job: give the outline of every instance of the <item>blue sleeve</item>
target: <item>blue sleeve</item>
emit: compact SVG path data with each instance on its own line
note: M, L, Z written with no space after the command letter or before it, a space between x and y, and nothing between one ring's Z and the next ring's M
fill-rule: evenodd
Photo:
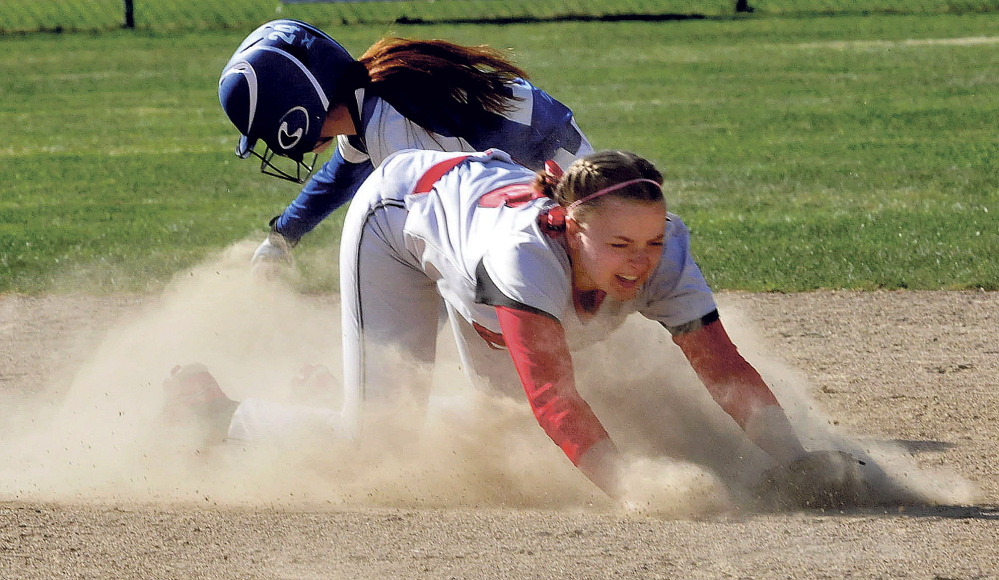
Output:
M529 95L529 99L518 102L519 108L500 118L497 124L480 126L467 139L478 151L493 147L506 151L519 163L533 170L541 170L547 160L554 160L565 167L566 161L591 153L592 149L588 141L576 124L571 110L544 91L521 79L512 86L515 95ZM523 123L529 119L528 124Z
M295 242L314 228L332 212L349 201L355 194L358 188L373 170L372 164L368 161L357 164L346 161L337 148L330 160L319 169L308 182L297 197L274 222L274 229L290 241Z
M556 151L561 149L572 155L579 155L581 150L584 155L591 152L587 140L575 124L572 111L566 106L542 90L534 87L532 123L537 141L537 151L542 167L545 160L552 159Z

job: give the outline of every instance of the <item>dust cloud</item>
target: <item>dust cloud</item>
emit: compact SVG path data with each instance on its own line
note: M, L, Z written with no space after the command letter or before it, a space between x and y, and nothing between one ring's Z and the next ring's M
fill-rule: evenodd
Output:
M35 414L21 423L33 428L0 434L0 493L4 498L43 501L197 502L221 505L371 507L507 507L620 510L576 470L538 427L525 402L471 393L446 332L442 337L434 391L427 413L414 401L406 412L378 416L368 423L359 441L343 441L321 431L266 445L225 444L203 449L161 421L163 379L176 364L205 363L230 398L286 401L292 397L291 380L305 365L321 364L340 375L339 306L333 298L300 295L285 281L259 282L247 268L252 245L246 242L178 276L154 302L113 328L73 377L60 404L29 410ZM772 463L715 404L661 327L636 318L627 322L611 339L575 355L579 388L630 461L625 482L628 509L673 518L709 517L753 506L753 486ZM722 304L722 316L736 343L773 386L808 448L839 449L867 459L867 475L880 503L959 503L969 500L974 490L954 475L920 472L901 449L872 444L837 431L809 397L805 379L773 359L745 319Z
M702 482L701 490L718 482L697 471L701 469L722 482L736 505L760 507L758 482L774 465L768 455L751 443L738 426L714 403L678 349L673 347L668 333L641 317L633 317L615 335L578 359L587 383L579 388L623 449L637 457L666 457L697 468L686 472L687 478ZM722 320L741 353L756 367L779 399L807 451L827 450L844 451L865 462L860 471L868 491L862 504L883 506L961 504L973 502L978 492L972 484L956 474L919 468L910 454L900 446L840 429L812 398L807 377L782 363L754 331L754 323L721 299L719 306Z

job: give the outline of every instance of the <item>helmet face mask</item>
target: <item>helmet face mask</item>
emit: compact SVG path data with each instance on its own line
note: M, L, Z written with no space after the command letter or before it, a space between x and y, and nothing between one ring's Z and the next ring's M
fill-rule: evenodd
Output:
M237 157L246 158L252 155L260 159L263 173L303 184L314 168L317 156L313 152L319 141L324 121L332 102L343 99L350 89L344 86L342 78L349 65L355 62L346 50L322 32L307 24L292 20L278 20L264 24L246 38L224 68L219 83L219 98L224 111L241 134L236 150ZM258 140L265 143L263 155L254 150ZM288 157L291 163L275 163L277 157ZM279 168L290 164L295 163L289 171ZM310 163L305 161L311 153Z
M236 152L239 157L243 159L253 156L261 161L260 169L261 173L303 185L311 175L315 167L319 155L313 152L311 160L298 160L286 159L282 156L277 156L274 151L265 145L263 154L257 153L252 146L241 153L238 146ZM288 170L281 169L288 166Z
M235 154L241 159L246 159L252 156L261 161L260 168L261 173L303 185L311 175L316 165L319 153L312 153L311 159L307 161L308 155L299 160L291 159L286 156L279 156L265 142L263 154L259 153L255 150L256 143L243 134L237 143Z

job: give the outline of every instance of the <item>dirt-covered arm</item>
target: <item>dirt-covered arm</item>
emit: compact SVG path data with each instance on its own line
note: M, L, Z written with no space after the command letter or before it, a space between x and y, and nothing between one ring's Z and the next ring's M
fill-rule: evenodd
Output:
M714 399L745 431L750 439L779 462L786 464L802 456L805 452L787 417L770 388L755 368L744 359L728 335L716 313L702 319L703 323L682 329L671 329L673 340L681 349L694 370Z

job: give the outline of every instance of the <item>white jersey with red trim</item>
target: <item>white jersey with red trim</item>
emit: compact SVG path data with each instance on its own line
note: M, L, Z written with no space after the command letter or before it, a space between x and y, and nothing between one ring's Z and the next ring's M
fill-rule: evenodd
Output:
M548 227L546 217L557 205L552 199L532 197L535 173L516 164L501 150L470 154L469 159L443 174L427 193L408 193L404 199L408 212L403 233L407 252L414 256L428 275L435 280L441 296L467 320L498 334L500 330L493 302L483 303L481 292L484 282L501 295L502 304L543 313L559 321L566 331L570 349L575 350L603 339L621 324L627 315L637 312L670 328L696 320L716 309L714 299L690 252L688 230L678 216L669 215L662 257L657 268L633 299L623 303L606 297L595 314L584 322L576 314L573 302L571 269L563 233ZM400 199L400 194L413 191L420 178L437 163L457 156L453 153L406 151L391 155L364 187L380 187L381 199Z

